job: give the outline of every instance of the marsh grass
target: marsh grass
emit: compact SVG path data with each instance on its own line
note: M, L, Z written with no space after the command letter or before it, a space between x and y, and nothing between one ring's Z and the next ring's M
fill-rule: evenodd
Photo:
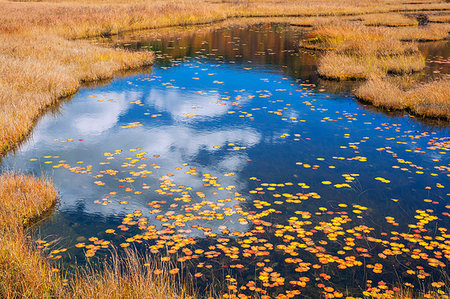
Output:
M327 24L321 24L317 26L311 31L306 34L304 39L300 43L301 47L314 50L333 50L347 42L353 41L354 42L358 41L362 44L368 41L374 42L381 41L386 39L384 30L376 28L370 28L350 22L340 21L335 22L331 22Z
M407 88L402 88L402 84L397 82L392 78L372 78L357 89L356 93L356 97L362 100L369 102L375 106L390 109L406 109L412 113L420 116L450 119L450 95L447 90L450 90L450 80L445 78Z
M181 285L184 280L180 275L169 274L169 266L159 266L162 272L158 274L154 273L157 264L151 257L139 255L135 249L127 249L124 256L119 257L117 253L112 252L112 257L100 263L101 267L84 266L79 268L75 273L69 274L55 267L44 257L42 252L22 233L0 235L1 246L0 251L0 292L1 298L58 298L62 299L77 298L101 299L120 298L147 298L151 299L176 298L191 298L186 291L185 284Z
M25 236L23 232L15 232L17 233L0 234L0 240L3 244L0 248L0 294L2 298L62 298L64 293L61 277L42 256L40 252L36 250L34 245Z
M391 27L388 33L388 36L393 39L397 39L403 41L417 41L422 42L443 40L449 38L450 24L429 24L425 26L416 27L392 28Z
M423 69L425 65L425 59L419 55L398 55L394 56L384 55L348 55L337 53L330 53L325 55L320 60L318 68L318 72L322 77L337 80L361 80L369 78L371 76L383 77L389 74L409 74Z
M313 30L306 34L305 39L301 41L300 46L309 49L327 51L319 61L318 72L323 77L338 80L357 80L366 79L373 76L383 77L389 74L409 74L425 69L425 58L419 51L417 45L409 41L420 41L441 40L448 36L448 26L435 24L422 27L389 28L383 27L370 27L354 22L340 20L332 23L316 25Z
M343 21L339 21L316 25L312 31L308 32L300 43L300 47L316 50L334 50L346 43L352 42L362 44L379 42L388 47L390 43L398 45L397 41L435 41L445 39L449 36L450 25L446 24L430 24L426 26L420 27L390 28L365 26L355 22Z
M54 36L49 36L36 40L33 36L24 35L20 37L13 35L0 36L3 42L0 46L0 107L3 112L0 116L0 152L5 151L25 137L34 123L38 115L61 98L75 93L82 82L110 78L118 71L149 65L153 59L153 54L149 52L132 53L127 51L108 48L102 48L83 41L70 41Z
M391 14L382 14L368 15L363 17L363 24L367 26L381 26L394 27L417 26L419 22L414 18L406 16L402 14L393 13Z
M155 262L155 259L148 256L139 254L136 249L126 249L124 256L119 257L118 253L113 251L110 259L103 263L101 269L97 267L85 268L77 272L68 285L70 296L74 298L96 298L100 299L115 298L190 298L190 296L185 292L186 284L180 285L183 280L180 274L169 274L170 266ZM155 269L161 270L161 273L155 275Z
M431 17L430 15L429 21L433 23L450 23L450 15L432 15Z
M323 55L319 61L318 72L322 77L339 80L357 80L366 79L372 76L383 77L389 74L408 74L422 70L425 65L425 58L420 54L416 45L412 43L403 43L397 40L387 40L379 39L377 35L364 40L358 39L350 39L337 45L334 51L329 52ZM334 41L335 45L338 42Z
M4 231L15 230L26 225L31 221L40 217L46 211L52 208L56 202L57 196L54 187L50 181L44 177L37 178L32 176L19 174L5 173L0 176L0 231Z
M420 291L415 290L411 288L401 285L395 288L397 290L395 291L390 290L386 291L381 291L378 289L375 291L365 292L366 298L385 299L443 299L449 297L445 294L449 291L448 284L440 288L431 287L426 290L425 289Z
M449 79L438 80L425 84L412 84L407 88L397 79L393 79L389 75L407 75L423 70L425 66L425 58L418 49L417 44L410 41L429 41L440 40L448 38L449 24L430 24L426 26L393 28L367 26L346 20L335 23L316 25L312 31L308 33L300 45L305 48L326 51L318 61L318 74L324 78L338 80L370 80L359 87L356 93L357 97L378 107L398 110L405 109L416 115L446 119L450 119L450 98L447 91L450 87ZM370 24L377 24L377 20L382 19L383 14L376 17L369 17ZM384 24L392 22L393 18L386 18Z
M24 226L43 215L47 211L53 207L57 199L57 194L51 182L44 177L38 178L27 175L5 173L0 176L0 294L2 298L38 298L51 297L58 294L60 284L49 264L45 262L37 251L31 249L29 240L25 237Z
M57 194L53 185L48 179L10 173L4 173L0 177L0 298L6 298L133 298L185 298L189 297L179 283L182 279L169 274L169 266L161 266L148 256L140 256L135 249L127 249L124 256L119 257L116 251L112 251L112 258L104 262L102 268L87 267L81 268L73 274L69 275L57 268L48 260L26 234L25 228L32 222L43 215L55 205L57 198ZM162 273L158 275L153 272L157 266L162 269Z

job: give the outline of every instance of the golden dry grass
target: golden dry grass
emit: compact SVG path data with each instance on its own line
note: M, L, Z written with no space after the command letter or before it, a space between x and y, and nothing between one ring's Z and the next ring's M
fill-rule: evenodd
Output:
M348 29L341 31L328 24L320 26L312 32L306 41L306 45L310 47L318 47L322 49L332 49L333 51L327 53L322 56L319 62L318 71L321 76L333 79L342 80L352 80L365 79L371 76L383 77L390 73L393 74L406 74L422 70L425 65L425 58L420 54L416 45L412 43L405 43L386 35L386 29L371 28L360 25L348 23L344 23L338 27Z
M450 119L450 95L447 90L450 90L450 79L442 79L423 84L417 85L409 89L405 89L401 88L400 84L393 79L389 78L372 78L356 90L356 97L365 101L369 102L375 106L390 109L406 109L414 114L427 117L434 117Z
M414 18L403 15L401 14L393 13L391 14L382 14L368 15L363 17L363 24L369 26L378 26L397 27L410 26L414 26L418 25L418 21Z
M420 54L406 55L393 55L395 56L370 54L366 55L349 55L332 52L325 55L320 59L318 71L321 76L332 79L341 80L359 80L368 78L371 76L383 77L390 73L391 74L409 74L423 69L425 65L425 60Z
M117 254L113 254L114 258L105 262L101 270L97 270L87 267L80 268L76 273L69 275L58 269L53 267L51 263L43 257L42 253L21 233L15 234L0 234L0 240L3 244L0 248L0 298L56 298L60 299L79 298L94 299L127 298L147 298L152 299L175 298L190 298L180 283L180 277L169 274L169 268L164 268L161 274L154 274L155 268L148 257L142 257L132 250L128 250L124 257L118 258Z
M310 32L305 35L305 39L301 41L300 45L305 48L316 50L333 50L344 43L352 41L359 41L361 44L369 41L376 42L386 40L385 33L385 29L371 28L350 22L340 21L335 22L331 22L327 24L321 24L317 26Z
M19 36L2 34L0 38L0 96L0 107L3 112L0 116L0 153L20 141L29 131L39 114L62 97L72 94L79 88L81 82L109 78L117 71L150 64L154 56L150 52L132 53L125 51L98 47L83 41L69 41L59 37L50 35L37 39L33 36L26 34Z
M435 24L422 27L389 28L383 27L371 27L353 22L341 20L318 25L310 32L306 34L305 39L299 44L306 49L331 51L322 56L319 62L318 72L323 77L340 80L349 80L366 79L372 76L383 77L389 74L408 74L422 70L425 66L425 58L420 54L416 44L404 41L424 41L445 39L448 35L448 24L440 25Z
M429 19L430 22L439 23L450 23L450 15L431 15Z
M450 24L429 24L425 26L415 27L391 28L389 34L390 38L405 41L436 41L445 39L449 37Z
M49 263L42 257L40 253L34 249L23 233L17 233L13 234L0 234L0 240L2 243L0 250L0 293L2 298L59 298L63 297L62 281L59 273L53 271Z
M151 299L176 298L190 298L180 285L181 278L168 273L169 269L166 267L162 267L162 274L157 274L153 273L156 267L153 260L147 256L141 256L134 250L126 250L125 256L120 258L114 253L112 259L104 263L103 269L99 270L90 269L83 271L79 271L75 277L69 281L69 293L71 298L87 298L98 299L121 298L147 298Z
M198 0L157 0L153 1L139 0L130 1L118 0L63 1L45 2L19 2L13 3L2 0L0 4L0 10L5 12L0 18L0 31L51 31L67 37L79 37L113 33L122 31L176 25L203 23L231 17L270 16L321 16L326 15L330 16L402 11L443 10L448 9L448 5L445 1L437 0L427 3L412 4L385 0L365 0L359 1L357 6L353 0L332 1L328 0L306 0L302 1L290 0L275 1L263 0L212 1Z
M148 257L139 256L136 252L129 250L124 258L118 258L117 254L113 255L114 259L105 263L101 272L87 267L80 270L66 280L64 273L52 265L32 243L30 239L26 237L25 226L53 207L57 199L55 190L51 182L44 178L36 178L32 176L7 173L0 175L0 298L6 298L114 298L184 298L188 297L181 287L166 269L159 275L154 274L154 267Z
M56 295L59 280L55 277L49 264L44 261L39 253L29 248L27 239L22 228L32 220L37 218L53 207L57 199L55 190L51 182L44 178L36 178L32 176L7 173L0 176L0 241L1 245L0 250L0 294L2 298L42 298Z
M449 80L440 80L430 83L403 89L400 84L387 76L394 74L409 74L420 71L425 68L425 57L420 53L416 44L407 41L430 41L448 38L449 24L430 24L426 26L397 28L375 27L366 26L347 20L333 23L316 25L301 43L303 47L315 50L324 50L329 51L320 58L318 65L318 73L323 77L338 80L361 80L371 78L368 82L362 85L356 93L357 97L371 103L376 106L392 109L406 109L415 114L428 117L450 118L450 99L446 91L449 87ZM386 15L380 15L371 19L372 24ZM386 24L394 19L386 18Z
M36 178L32 176L19 174L5 173L0 176L0 232L14 230L25 225L31 220L40 217L43 213L51 208L56 203L56 192L51 182L44 177Z
M354 22L344 21L335 21L324 24L319 24L310 32L306 35L304 40L300 44L302 47L315 50L333 50L347 42L358 42L362 44L369 42L377 42L392 43L396 41L428 41L441 40L447 38L450 27L448 24L431 24L426 26L420 27L392 28L369 27Z

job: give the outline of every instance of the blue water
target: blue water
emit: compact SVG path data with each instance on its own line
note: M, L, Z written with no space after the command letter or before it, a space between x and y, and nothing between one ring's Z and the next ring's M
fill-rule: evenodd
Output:
M50 177L60 192L60 202L50 217L33 228L34 238L58 242L48 247L67 251L48 255L69 267L85 261L88 248L74 246L81 243L98 246L90 260L96 261L108 254L108 247L128 244L163 254L173 246L169 240L186 239L195 244L186 245L193 250L212 247L221 254L211 258L203 254L180 265L185 273L196 273L200 262L213 265L212 269L201 268L200 286L214 276L223 281L226 274L237 278L239 287L251 280L272 295L298 289L312 297L321 292L358 295L366 288L367 280L387 282L391 288L401 275L409 283L441 281L441 268L429 265L431 257L448 266L448 236L444 233L449 224L450 129L445 126L432 126L405 114L389 114L360 105L345 89L338 92L315 77L312 54L302 53L295 45L300 33L288 28L274 26L235 27L199 33L196 40L206 40L198 46L189 37L145 42L141 44L162 48L171 41L171 49L162 51L155 66L141 74L115 79L105 85L81 89L70 101L62 104L56 113L43 115L29 139L14 153L10 153L2 162L2 167ZM321 253L341 258L352 257L363 264L339 270L337 262L324 263L317 269L311 266L318 263ZM272 268L285 278L284 285L268 285L258 278L264 267ZM380 259L379 253L394 246L388 242L398 242L411 251ZM310 264L305 272L293 271L301 261L287 263L287 257L301 258ZM186 44L191 44L193 55L176 58L173 52ZM246 54L242 52L250 41L263 41L262 49ZM344 216L352 219L335 230L331 218ZM431 249L407 239L413 233L424 242L433 242ZM253 238L248 244L268 245L249 253L244 239ZM383 263L383 273L375 273L364 265ZM411 257L413 248L419 248L428 257L416 259ZM291 284L300 277L310 278L305 288ZM238 256L227 256L223 246L235 247ZM283 39L276 50L266 50L276 38ZM231 55L228 40L241 48ZM295 255L277 245L293 245ZM424 218L428 220L420 229L414 224ZM321 282L335 290L329 292L318 286ZM423 272L431 274L422 280L414 276ZM240 291L250 296L256 291L247 288ZM95 238L109 241L103 248ZM159 239L167 243L163 246L153 247ZM182 247L173 249L179 256L183 256ZM335 238L328 230L343 232ZM331 280L321 278L320 273L331 275ZM415 275L405 274L407 269L417 271ZM394 217L394 225L384 217ZM210 44L206 56L204 44ZM241 263L243 268L229 267ZM297 227L304 227L306 235Z

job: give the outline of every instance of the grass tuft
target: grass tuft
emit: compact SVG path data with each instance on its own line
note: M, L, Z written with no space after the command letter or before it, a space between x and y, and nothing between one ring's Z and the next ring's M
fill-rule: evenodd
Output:
M450 95L447 90L450 90L450 79L440 79L425 84L421 84L408 89L402 88L400 84L391 78L372 78L356 90L356 97L360 99L371 103L375 106L390 109L406 109L415 114L420 116L450 119Z
M49 180L43 177L39 178L27 175L8 173L0 175L0 231L16 230L16 229L24 226L34 219L39 217L48 210L53 207L57 199L56 193L52 184Z
M0 152L4 152L25 137L33 125L37 117L48 107L54 104L61 98L75 93L83 81L90 81L108 78L112 77L115 72L151 64L154 55L150 52L133 53L123 50L99 47L84 41L71 41L55 36L47 36L37 40L33 36L0 35L0 86L0 109L5 112L0 115Z
M54 267L42 254L26 235L24 227L53 207L57 198L55 190L52 184L48 179L10 173L0 175L0 298L7 298L110 298L188 298L181 285L175 283L175 277L169 274L169 269L162 268L162 273L157 275L153 272L156 264L147 256L140 256L135 250L127 250L125 256L119 258L117 254L113 252L113 260L105 262L101 270L96 270L92 268L82 268L68 278L62 271Z
M408 17L404 15L400 14L392 13L394 14L381 14L369 15L365 16L363 20L363 24L367 26L380 26L395 27L418 26L418 21L414 18Z
M430 16L429 21L433 23L450 23L450 15L448 14L446 15L436 15Z
M119 258L117 253L113 253L111 259L104 263L101 270L89 269L85 269L78 272L70 282L69 288L71 297L76 298L144 298L152 298L156 299L171 298L190 298L183 289L176 281L181 281L180 277L171 275L168 267L159 267L162 272L159 274L155 274L156 264L153 259L148 256L142 256L132 249L126 249L125 256Z

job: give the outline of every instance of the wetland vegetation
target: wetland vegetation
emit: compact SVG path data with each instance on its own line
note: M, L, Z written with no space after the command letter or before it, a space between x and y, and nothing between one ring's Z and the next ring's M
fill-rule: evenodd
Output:
M450 145L449 50L449 4L444 1L340 1L149 1L87 1L17 2L0 0L0 147L1 155L0 205L0 297L11 298L276 298L448 298L450 287L448 269L450 257L449 212ZM108 79L91 85L87 82Z

